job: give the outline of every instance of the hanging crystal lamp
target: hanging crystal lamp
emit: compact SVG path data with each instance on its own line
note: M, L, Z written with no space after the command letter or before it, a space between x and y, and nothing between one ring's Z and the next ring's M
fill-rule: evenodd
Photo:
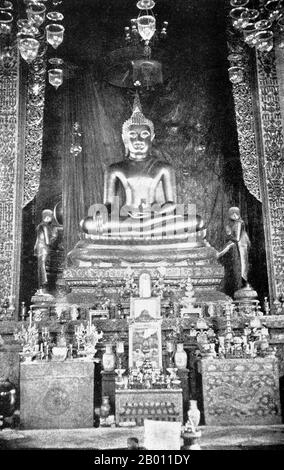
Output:
M42 3L31 3L28 5L27 12L27 16L29 21L32 22L35 27L39 27L44 21L45 20L46 6Z
M136 20L137 29L140 36L145 42L145 48L144 53L146 57L150 58L151 53L151 49L149 43L156 31L156 20L152 11L152 9L155 5L155 2L152 0L141 0L137 2L137 7L140 11L137 19Z
M49 44L55 49L63 42L63 37L65 29L62 25L53 23L46 26L46 39Z
M56 91L61 84L62 86L63 80L63 70L54 68L55 69L50 69L48 72L48 79L50 84L55 87Z
M282 48L281 34L282 32L281 23L284 16L283 1L281 0L259 0L259 2L252 2L248 0L230 0L230 5L233 7L230 12L232 23L235 29L243 33L245 43L250 47L254 47L261 52L268 52L272 50L274 45L274 37L277 39L280 34L280 43Z
M13 18L12 14L6 11L0 11L0 34L9 34L11 31Z
M37 56L39 48L40 42L33 38L27 38L27 37L19 40L19 44L18 45L21 56L26 62L30 64Z
M64 19L64 15L61 13L56 11L52 11L52 12L47 13L46 18L47 16L47 19L54 22L61 21Z
M13 5L11 1L7 0L0 0L0 10L5 11L13 10Z

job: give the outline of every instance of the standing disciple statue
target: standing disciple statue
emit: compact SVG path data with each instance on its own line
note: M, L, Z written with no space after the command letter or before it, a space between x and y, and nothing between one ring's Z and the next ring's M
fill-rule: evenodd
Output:
M235 246L237 246L238 251L240 259L241 271L241 277L243 285L247 286L248 282L249 261L248 256L249 251L250 247L250 241L248 235L246 231L245 224L240 215L240 211L238 207L231 207L228 212L229 219L225 229L229 240L228 241L222 251L218 253L218 258L222 257L225 254Z
M47 209L42 211L42 220L36 229L37 235L36 242L34 248L34 253L37 258L38 270L38 280L39 294L47 294L48 279L47 274L47 262L50 251L51 246L57 238L57 228L52 226L53 214L51 210Z

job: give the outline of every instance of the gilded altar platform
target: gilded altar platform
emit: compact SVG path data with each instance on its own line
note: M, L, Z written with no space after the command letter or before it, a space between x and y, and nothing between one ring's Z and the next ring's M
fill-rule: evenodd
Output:
M80 240L68 256L68 264L63 272L62 281L68 293L66 298L69 303L95 303L99 296L106 296L111 297L116 295L124 288L130 269L133 280L137 283L140 273L147 271L150 275L153 285L163 278L169 289L178 292L183 282L190 278L192 282L197 300L199 302L225 303L229 298L218 290L224 275L224 268L216 259L216 250L206 242L203 246L192 247L190 241L168 241L155 239L155 243L146 240L136 241L130 241L122 244L121 240L91 239L85 240Z
M154 237L144 237L124 240L118 237L114 237L86 235L75 246L68 254L68 258L72 265L77 266L91 266L95 264L99 261L110 262L117 264L125 263L146 262L160 262L160 261L172 263L179 261L193 262L197 260L207 260L208 263L211 260L216 260L216 250L205 240L197 243L195 234L190 236L176 238Z

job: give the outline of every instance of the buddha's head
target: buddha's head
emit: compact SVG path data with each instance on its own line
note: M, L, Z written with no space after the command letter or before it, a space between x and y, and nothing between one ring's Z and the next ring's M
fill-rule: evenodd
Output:
M240 209L237 207L231 207L228 212L228 215L231 220L236 220L240 219Z
M138 94L137 93L134 103L133 108L133 112L131 116L128 120L124 122L122 129L122 138L125 146L126 154L130 156L128 157L135 160L142 160L146 158L150 153L152 142L155 136L154 131L154 126L152 122L144 116L142 112Z

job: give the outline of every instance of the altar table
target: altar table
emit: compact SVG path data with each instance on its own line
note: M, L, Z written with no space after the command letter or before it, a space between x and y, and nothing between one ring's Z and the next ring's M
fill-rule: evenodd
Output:
M94 411L94 365L93 361L88 361L67 360L62 362L52 361L44 361L24 362L20 364L20 416L22 429L35 429L86 428L93 427Z
M237 359L201 359L199 365L199 371L202 377L202 388L205 424L213 426L238 424L241 425L262 425L277 424L281 423L281 413L279 393L279 384L278 361L275 357L258 358L250 359L243 358Z

